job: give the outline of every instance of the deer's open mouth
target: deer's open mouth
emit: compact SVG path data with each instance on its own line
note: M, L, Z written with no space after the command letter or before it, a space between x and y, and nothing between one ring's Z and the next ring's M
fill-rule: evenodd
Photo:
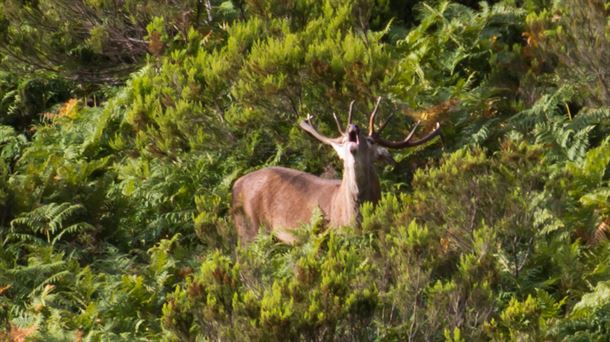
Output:
M347 141L346 143L348 147L351 152L354 152L359 149L359 130L358 126L351 124L348 129L347 134Z
M351 142L358 143L358 136L357 132L350 132L348 136L348 141Z
M357 144L359 143L359 139L358 135L359 131L358 127L355 125L350 125L349 129L348 130L348 142L356 143Z

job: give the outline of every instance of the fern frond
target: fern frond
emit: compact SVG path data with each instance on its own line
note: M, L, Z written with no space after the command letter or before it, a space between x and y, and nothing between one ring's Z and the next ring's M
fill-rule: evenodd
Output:
M49 285L50 284L55 284L62 280L65 277L71 274L71 270L62 270L49 276L42 281L41 281L39 285L34 288L29 295L33 295L39 292L44 290L45 286Z
M94 227L90 224L85 222L81 222L79 223L73 224L63 229L52 239L51 244L51 245L55 245L62 238L64 234L68 233L69 234L79 233L88 230L92 229Z
M46 241L43 239L35 236L31 234L23 233L17 233L9 232L6 237L3 243L5 245L10 241L18 241L32 243L39 245L43 245Z
M29 212L24 213L11 221L9 236L26 241L35 241L35 234L43 234L48 243L54 244L58 241L67 233L75 233L92 227L86 222L69 223L79 214L85 210L83 205L65 202L63 203L50 203L39 207ZM27 228L24 232L23 228Z
M16 275L31 277L38 275L52 272L55 269L60 268L66 264L66 262L62 260L58 261L50 262L41 264L37 263L31 265L20 267L16 269L12 269L7 272Z
M57 204L53 203L49 204L49 208L45 212L45 217L48 221L48 225L52 234L60 230L63 226L65 221L73 215L85 208L79 204L73 204L66 202L65 203Z
M608 123L610 120L610 107L602 107L598 108L582 108L570 123L570 126L573 130L578 131L585 129L588 127L598 125L604 123Z
M469 140L474 144L481 144L485 142L493 133L492 129L496 124L500 120L496 119L490 119L479 126L477 131L469 135Z

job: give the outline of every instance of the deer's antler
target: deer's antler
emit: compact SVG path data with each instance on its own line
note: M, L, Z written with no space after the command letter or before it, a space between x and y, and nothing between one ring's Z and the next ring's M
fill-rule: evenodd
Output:
M416 146L424 143L432 139L440 133L440 125L437 121L435 129L422 138L414 141L412 139L415 132L421 121L418 121L406 137L406 138L400 141L389 141L380 137L380 134L389 122L393 115L390 115L383 123L377 131L375 130L374 123L381 97L378 97L376 104L370 115L369 122L369 137L377 144L384 147L397 149Z

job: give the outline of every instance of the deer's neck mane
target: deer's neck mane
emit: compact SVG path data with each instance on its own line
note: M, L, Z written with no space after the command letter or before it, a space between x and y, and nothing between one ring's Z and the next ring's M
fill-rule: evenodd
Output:
M369 201L374 203L378 201L380 197L380 189L378 176L374 166L370 163L364 163L360 164L356 164L344 167L342 181L334 201L335 210L339 216L335 225L346 225L360 222L359 208L362 203Z

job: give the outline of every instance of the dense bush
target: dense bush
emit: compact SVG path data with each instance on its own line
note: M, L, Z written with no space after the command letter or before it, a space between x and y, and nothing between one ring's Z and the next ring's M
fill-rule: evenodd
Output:
M7 63L19 56L46 64L54 70L33 72L22 63L0 74L0 293L0 339L61 340L457 340L606 340L609 334L610 129L607 96L607 34L608 24L608 5L598 1L461 3L449 2L261 0L257 1L130 2L82 1L9 1L0 6L0 36L6 43L0 52ZM403 135L414 121L421 120L424 131L440 120L443 138L413 150L397 151L397 165L380 167L384 197L376 206L364 204L361 225L328 231L323 216L300 228L295 246L282 245L272 236L261 233L251 245L238 247L229 208L231 183L246 172L270 165L282 165L317 173L341 173L332 152L307 138L295 123L311 113L323 133L334 132L333 112L344 113L355 98L355 122L363 122L377 96L383 96L381 115L399 114L385 132L391 139ZM87 11L78 17L51 7L57 4ZM121 48L121 36L140 40L131 50ZM121 82L134 69L125 84L110 89L100 83ZM393 20L392 8L406 10ZM51 24L58 32L41 31ZM572 17L567 9L579 8Z
M36 1L17 1L9 0L0 5L0 40L2 44L1 52L6 57L5 66L27 72L42 70L67 78L86 86L119 82L141 65L147 52L157 55L161 54L166 45L171 43L168 38L174 36L177 44L186 37L190 28L210 28L220 21L230 19L234 12L221 11L220 2L207 0L189 1L83 1L50 0ZM171 25L164 25L164 19L168 21Z

